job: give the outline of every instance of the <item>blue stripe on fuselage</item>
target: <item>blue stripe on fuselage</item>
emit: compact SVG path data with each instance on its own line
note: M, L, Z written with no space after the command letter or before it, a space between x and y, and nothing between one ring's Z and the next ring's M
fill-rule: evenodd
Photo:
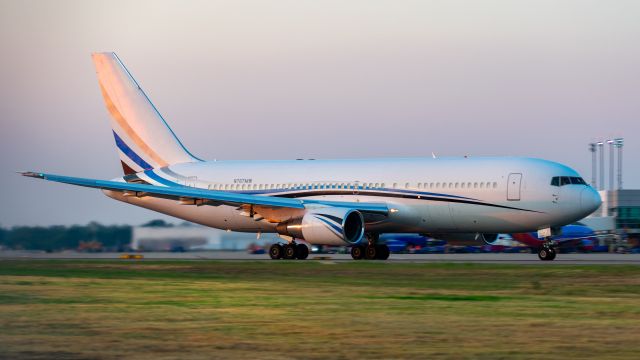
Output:
M173 182L167 179L161 177L152 170L148 170L143 173L153 180L158 182L166 186L171 187L184 187L183 185Z

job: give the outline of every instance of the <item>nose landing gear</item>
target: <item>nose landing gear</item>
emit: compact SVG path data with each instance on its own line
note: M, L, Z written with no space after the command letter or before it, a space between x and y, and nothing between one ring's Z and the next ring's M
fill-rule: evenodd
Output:
M547 240L539 250L538 252L538 256L540 260L547 261L551 261L555 259L556 257L555 243L551 240Z

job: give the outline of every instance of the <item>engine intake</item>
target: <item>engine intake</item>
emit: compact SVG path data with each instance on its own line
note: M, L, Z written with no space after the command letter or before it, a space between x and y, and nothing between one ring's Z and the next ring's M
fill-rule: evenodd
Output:
M498 234L489 234L481 233L483 234L478 234L482 241L484 241L485 244L489 245L493 245L498 239Z
M275 230L280 234L304 240L312 244L323 245L336 245L340 246L357 244L362 241L364 234L364 220L362 214L358 211L353 209L339 208L320 208L308 211L302 218L292 220L278 224Z

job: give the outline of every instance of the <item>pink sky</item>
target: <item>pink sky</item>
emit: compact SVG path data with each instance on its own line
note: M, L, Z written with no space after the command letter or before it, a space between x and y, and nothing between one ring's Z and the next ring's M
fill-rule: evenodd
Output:
M96 191L20 178L13 171L36 170L70 175L111 179L121 174L119 163L90 58L91 51L116 51L184 143L197 156L209 159L255 159L338 158L448 155L512 155L540 157L565 163L590 180L589 141L617 136L625 136L625 188L640 188L640 169L635 165L640 146L640 2L636 1L467 1L208 1L199 2L65 1L0 1L0 110L1 192L0 225L80 223L96 220L105 223L139 223L161 215L113 201Z

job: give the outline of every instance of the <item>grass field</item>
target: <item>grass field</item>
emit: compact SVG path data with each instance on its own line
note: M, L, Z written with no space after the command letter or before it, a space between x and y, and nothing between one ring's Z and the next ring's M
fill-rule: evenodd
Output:
M637 359L640 355L640 266L542 266L471 264L425 264L369 262L264 261L260 262L150 261L0 261L0 358L131 359L213 358L272 359L302 358L453 358L495 359L542 358L546 359L587 358Z

